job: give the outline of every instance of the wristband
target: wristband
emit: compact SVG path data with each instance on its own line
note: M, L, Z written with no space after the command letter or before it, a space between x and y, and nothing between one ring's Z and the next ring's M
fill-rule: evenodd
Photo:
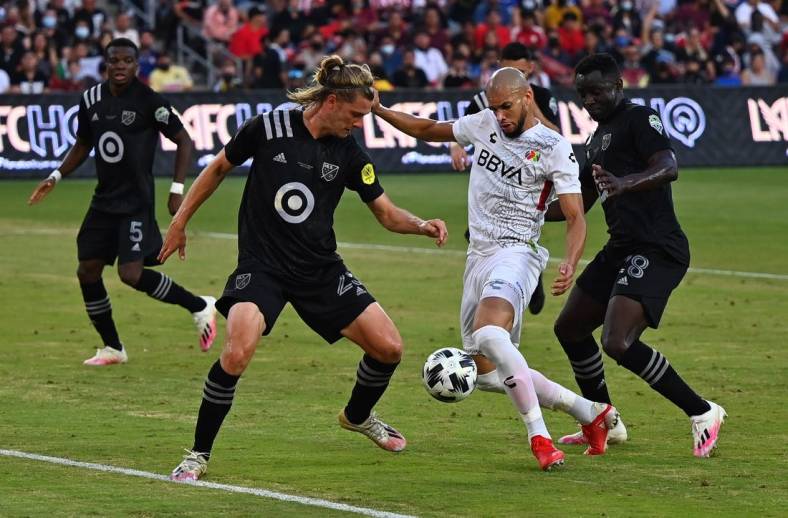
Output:
M176 182L172 182L169 192L173 194L183 195L184 191L184 184L182 183Z
M61 180L62 176L62 173L58 170L60 169L55 169L55 170L51 172L48 178L54 180L55 183L57 183Z

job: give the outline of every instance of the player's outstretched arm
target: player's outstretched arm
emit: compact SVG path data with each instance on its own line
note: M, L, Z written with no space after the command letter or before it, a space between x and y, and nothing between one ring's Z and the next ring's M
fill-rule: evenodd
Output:
M172 140L177 146L176 151L173 177L173 181L168 200L168 208L170 215L175 215L183 200L183 185L191 162L193 149L193 144L192 140L185 129L181 129Z
M33 205L43 200L54 188L56 184L61 178L69 175L88 157L91 149L90 145L78 140L69 151L59 168L54 170L49 176L38 184L31 195L28 201L28 205Z
M399 130L415 138L422 140L436 142L448 142L455 141L451 122L442 122L426 118L418 117L399 111L389 109L381 105L376 90L373 102L372 112Z
M564 260L559 265L558 274L551 288L551 293L556 296L564 293L571 287L576 269L583 252L586 238L586 223L584 215L582 194L561 194L558 199L562 212L565 216L567 224L566 235L566 252Z
M185 231L187 223L204 201L208 199L222 181L228 172L233 169L234 165L226 159L224 149L222 149L212 162L206 166L195 180L173 218L167 231L162 248L158 256L159 262L164 263L171 254L178 250L180 260L185 259L186 236Z
M386 194L381 194L379 197L367 204L370 209L383 227L392 232L406 234L417 234L435 238L436 245L440 247L444 245L448 237L448 232L444 221L437 219L424 220L395 205Z

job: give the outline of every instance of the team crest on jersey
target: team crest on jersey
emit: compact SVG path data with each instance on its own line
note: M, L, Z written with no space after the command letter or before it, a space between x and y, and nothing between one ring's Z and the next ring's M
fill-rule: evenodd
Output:
M163 106L157 108L154 114L155 120L164 124L168 124L170 113L169 109Z
M371 163L367 163L362 169L361 174L361 179L364 184L369 185L373 184L375 180L375 174L373 165Z
M601 149L603 150L607 150L611 142L612 136L611 132L607 134L603 135Z
M526 154L525 156L526 160L537 162L540 160L541 156L541 152L537 150L529 150Z
M649 116L649 123L651 127L661 134L663 133L663 126L660 119L658 115L654 114L653 114Z
M240 290L245 288L249 283L251 279L251 273L244 273L246 274L241 274L236 277L235 281L235 285L236 289Z
M330 163L324 162L322 165L321 173L321 177L324 181L329 182L335 179L338 173L338 166Z
M136 113L133 111L123 110L122 112L121 121L123 125L130 126L135 121L136 117Z

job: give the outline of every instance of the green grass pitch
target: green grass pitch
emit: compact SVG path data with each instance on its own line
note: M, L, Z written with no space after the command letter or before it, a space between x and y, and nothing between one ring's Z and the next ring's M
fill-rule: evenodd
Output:
M780 274L780 278L690 272L671 300L659 331L648 330L643 339L660 350L699 393L724 405L729 415L716 457L704 461L692 457L689 419L609 358L606 364L611 394L629 429L631 441L598 458L584 458L579 447L565 447L567 464L560 472L540 473L529 450L523 425L505 396L480 392L455 405L434 402L421 387L420 368L427 354L439 346L459 345L458 317L463 259L467 174L380 176L393 201L421 216L445 218L451 231L446 253L431 254L367 247L339 247L343 257L397 323L405 342L405 357L378 409L409 438L408 450L397 456L374 447L367 439L340 429L335 420L352 387L360 350L346 341L328 347L287 308L270 338L263 340L238 389L235 404L217 440L206 480L319 498L391 512L427 516L784 516L788 497L788 413L784 399L788 389L788 168L683 170L673 192L680 220L691 241L694 268ZM128 365L97 369L80 365L100 344L85 314L76 277L76 234L95 182L66 179L39 207L25 206L34 181L2 182L0 195L0 448L168 474L190 445L204 377L222 347L224 320L214 350L201 354L189 315L179 308L163 305L121 284L113 268L104 272L117 324L130 356ZM0 516L139 516L339 516L339 511L0 456ZM186 262L171 259L161 270L196 293L218 295L235 264L236 241L209 233L234 233L243 180L229 178L191 222ZM543 313L527 320L521 347L531 366L575 390L570 367L552 333L552 324L565 298L549 297ZM343 243L435 248L423 237L387 234L353 192L347 192L336 216L337 239ZM607 237L598 205L590 212L586 258L591 258ZM548 224L542 241L557 258L563 254L563 223ZM548 411L545 418L554 437L577 430L570 417ZM166 227L166 181L157 182L159 223ZM552 262L545 277L552 279L556 265Z

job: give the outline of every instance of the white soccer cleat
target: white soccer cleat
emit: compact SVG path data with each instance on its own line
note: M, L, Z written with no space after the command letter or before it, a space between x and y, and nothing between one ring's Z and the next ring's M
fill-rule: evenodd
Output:
M621 444L627 441L628 437L627 431L618 411L610 412L605 416L605 422L608 429L607 444ZM582 431L561 437L558 441L559 444L576 445L586 445L588 442Z
M388 451L397 452L404 450L407 442L403 435L380 419L373 410L370 415L364 422L358 425L351 423L347 418L343 409L338 416L338 420L341 427L348 430L358 432L368 437L381 448Z
M710 457L717 445L719 431L727 414L722 407L711 401L707 401L711 408L706 413L696 416L690 417L693 440L693 453L696 457L703 458Z
M215 307L216 299L210 296L200 296L206 303L206 307L202 310L192 314L199 336L199 343L200 347L203 352L208 351L212 346L217 334L216 325L216 311Z
M207 472L208 461L206 454L189 450L186 450L187 454L176 468L171 472L170 479L176 481L196 481Z
M125 363L128 361L128 357L125 348L118 350L108 346L103 347L105 348L98 349L94 356L84 361L82 365L95 366L102 366Z

